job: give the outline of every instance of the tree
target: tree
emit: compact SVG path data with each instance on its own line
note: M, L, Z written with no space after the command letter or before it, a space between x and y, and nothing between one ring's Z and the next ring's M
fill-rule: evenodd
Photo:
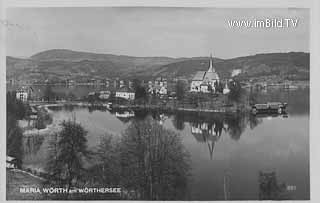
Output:
M111 134L107 134L102 137L100 141L100 145L98 146L96 159L97 161L95 165L91 166L88 170L86 178L89 186L99 188L105 187L105 184L108 183L108 185L113 185L115 186L120 185L121 180L120 171L121 173L120 160L120 152L119 147L120 141L119 137L115 136ZM110 199L118 200L122 198L117 193L113 194L108 193L102 194L97 193L94 193L86 195L86 199L101 200L112 200ZM121 189L124 191L124 188Z
M130 191L134 191L136 199L151 200L166 200L183 199L186 195L189 172L189 156L183 145L182 145L180 136L172 131L166 129L153 119L149 117L142 121L133 121L131 125L125 131L121 138L120 148L121 183L122 187Z
M17 159L18 163L18 167L21 167L23 156L23 147L22 149L23 141L23 134L22 130L19 126L18 124L18 120L20 120L26 117L27 111L29 107L28 105L22 103L22 101L16 99L16 92L8 92L7 95L6 100L7 104L6 125L6 145L7 143L6 154L9 156L11 156Z
M47 111L42 108L38 109L37 115L37 119L35 120L34 127L38 129L42 129L46 128L47 125L51 123L52 123L52 117L46 112Z
M88 97L88 102L91 103L93 103L100 100L99 95L100 94L96 92L93 94L88 95L88 96L87 99Z
M69 91L66 97L67 97L67 100L72 101L76 99L76 97L74 93L70 92Z
M26 103L25 105L21 100L16 99L16 92L7 92L7 111L7 115L11 115L15 117L15 119L20 120L24 118L25 118L26 115L29 107Z
M265 172L259 171L259 177L258 181L259 185L259 199L262 200L288 200L289 198L289 193L287 193L286 189L287 187L285 183L283 183L279 184L276 173L275 171L269 172Z
M62 128L61 132L57 135L56 142L52 142L51 147L51 158L47 165L47 169L49 172L49 177L50 183L62 187L69 189L76 186L79 186L83 180L82 178L86 172L84 168L84 162L85 158L88 158L89 152L87 149L87 141L86 137L87 133L82 126L74 121L62 121Z
M208 90L211 94L213 91L213 89L211 85L209 83L208 88Z
M37 118L34 124L34 127L38 129L44 129L46 127L45 122L43 117L39 112L37 115Z
M141 101L146 101L148 97L147 91L145 87L141 85L141 81L137 79L136 78L133 82L133 88L135 92L135 99L136 101L143 100Z
M243 92L240 84L238 81L233 81L229 84L230 92L228 96L228 99L231 101L235 102L239 102L241 98Z
M55 97L55 93L54 93L50 84L47 84L44 91L44 100L48 102L52 101Z
M184 82L182 80L178 80L176 86L176 95L178 100L180 101L184 99L185 95L185 86L186 86Z
M22 164L23 154L23 147L22 149L23 141L23 136L21 128L18 125L17 121L15 117L11 115L7 115L7 127L6 138L7 143L6 154L9 156L11 156L17 159L18 163L18 168L20 168Z
M182 130L186 127L185 126L183 115L182 113L177 112L174 116L172 122L174 127L178 130Z
M224 121L228 124L228 128L227 130L230 136L233 140L239 140L246 127L245 118L245 116L243 115L234 115L236 116L229 117Z
M223 86L221 82L215 82L215 91L221 93L223 92Z
M250 87L250 90L248 100L250 101L248 101L250 105L254 105L253 104L257 103L258 93L257 91L251 90L254 88Z

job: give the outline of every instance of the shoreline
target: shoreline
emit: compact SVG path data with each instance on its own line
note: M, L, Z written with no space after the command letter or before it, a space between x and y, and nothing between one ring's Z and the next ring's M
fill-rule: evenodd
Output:
M112 108L106 106L110 102L97 102L93 103L80 101L72 101L68 102L62 102L46 103L40 102L30 103L30 105L35 105L41 108L42 106L49 113L53 112L48 108L53 107L73 106L84 107L100 107L105 108L112 111L115 110L160 110L173 112L178 111L193 112L216 113L235 113L239 112L248 111L250 106L249 105L241 104L241 108L236 107L232 105L232 106L228 107L224 106L224 107L212 109L208 108L189 108L178 106L171 106L173 105L168 106L152 105L136 104L122 105L116 104L112 104Z

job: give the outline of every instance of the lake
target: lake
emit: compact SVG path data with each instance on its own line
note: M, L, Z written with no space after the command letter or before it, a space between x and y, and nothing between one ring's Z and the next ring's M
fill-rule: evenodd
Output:
M110 112L105 109L82 108L78 107L68 108L51 108L54 122L58 122L75 117L77 122L81 123L88 132L87 136L89 149L95 150L100 143L100 139L107 134L121 135L134 119L142 120L150 116L164 127L180 134L183 145L190 155L190 171L191 175L188 181L189 189L185 199L194 200L258 200L261 194L266 191L261 191L261 178L259 174L275 174L277 185L286 184L284 192L289 199L300 200L308 200L310 195L309 160L309 89L302 89L287 91L277 89L265 91L256 94L257 102L280 101L288 103L288 116L259 116L255 117L247 114L237 115L185 113L167 114L160 112L132 112L135 116L128 118L122 117L124 112ZM43 169L48 157L48 145L50 141L50 137L32 136L24 139L24 148L25 156L23 162L24 166L34 168Z

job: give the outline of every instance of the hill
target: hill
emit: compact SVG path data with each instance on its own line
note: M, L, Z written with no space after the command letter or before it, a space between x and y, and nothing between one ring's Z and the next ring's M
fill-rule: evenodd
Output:
M259 54L255 55L223 60L219 59L212 62L216 70L222 78L229 78L234 70L241 70L241 74L238 75L238 77L255 77L273 75L295 75L299 78L304 79L309 79L309 70L310 64L309 53L297 52L291 52L287 53L281 53ZM204 71L208 69L209 63L208 59L207 58L203 59L196 59L186 60L165 65L159 68L158 75L177 77L181 76L185 76L188 78L192 77L196 71Z
M203 70L207 70L209 63L209 57L178 58L162 57L143 57L121 56L109 54L99 54L84 52L79 52L62 49L55 49L42 52L34 55L27 59L23 59L7 56L7 78L13 78L24 81L43 81L47 79L56 81L68 78L78 79L81 78L91 78L95 77L106 78L118 77L123 78L133 78L150 79L155 77L162 76L169 78L184 77L188 79L192 78L196 71ZM222 59L214 58L214 65L221 78L229 78L234 70L241 70L241 73L237 76L246 78L273 75L292 76L296 79L309 79L309 53L294 52L288 53L280 53L260 54L230 59Z
M44 51L36 54L30 57L32 60L41 61L66 61L70 62L91 61L108 61L117 64L130 67L131 66L150 66L167 64L175 61L178 59L167 57L137 57L121 55L103 54L84 52L75 51L64 49L51 49L53 50Z

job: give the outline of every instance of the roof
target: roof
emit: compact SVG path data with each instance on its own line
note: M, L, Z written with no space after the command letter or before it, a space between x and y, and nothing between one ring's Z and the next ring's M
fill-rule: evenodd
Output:
M6 161L10 161L8 162L15 160L16 160L16 158L9 156L7 156L6 159Z
M156 77L156 81L167 81L167 79L162 77L158 77L157 79Z
M219 76L218 76L217 72L208 72L210 71L206 72L205 77L204 75L204 80L209 80L207 81L214 80L219 80Z
M123 87L122 87L115 92L128 92L133 93L135 92L131 89L125 86Z
M20 89L15 92L17 93L26 93L27 95L27 91L22 89Z
M218 136L211 134L207 131L204 130L200 132L191 132L193 136L194 136L198 143L199 142L206 142L210 141L215 142L219 139L219 136Z
M268 107L268 105L266 104L255 104L254 106L258 109L267 109Z
M110 94L111 92L107 90L108 91L100 91L100 94Z
M195 81L202 81L204 77L204 76L206 73L206 71L197 71L195 75L192 80Z

